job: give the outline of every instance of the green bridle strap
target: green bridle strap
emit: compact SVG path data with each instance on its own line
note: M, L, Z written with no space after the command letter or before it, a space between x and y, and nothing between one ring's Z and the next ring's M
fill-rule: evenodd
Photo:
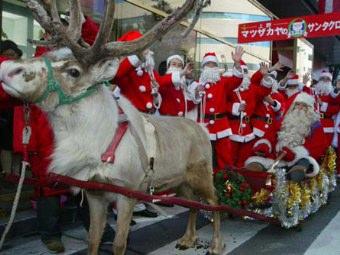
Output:
M43 94L33 103L40 103L46 99L51 93L56 92L58 96L59 101L57 106L74 103L93 94L93 93L97 91L98 87L101 85L110 86L110 85L109 81L105 81L97 83L93 85L84 91L79 94L80 95L74 96L66 95L63 91L60 85L60 84L55 78L53 74L53 70L51 62L48 58L44 57L44 61L47 67L48 74L47 79L47 87Z

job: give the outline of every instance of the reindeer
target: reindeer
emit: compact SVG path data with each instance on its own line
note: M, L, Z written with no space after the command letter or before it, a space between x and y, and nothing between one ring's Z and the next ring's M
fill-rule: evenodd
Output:
M213 206L218 204L213 184L212 169L212 150L207 134L199 125L188 119L172 117L157 117L140 113L123 96L117 101L112 97L111 93L102 83L113 78L119 65L118 57L142 51L166 33L196 5L203 5L204 1L187 0L184 4L138 40L130 42L108 42L113 23L114 1L106 0L106 11L95 43L91 48L80 39L80 19L81 7L79 1L70 1L71 10L69 27L64 27L60 21L55 0L46 9L35 0L25 0L28 6L44 29L52 35L52 40L45 43L60 46L67 46L73 53L61 58L53 52L45 57L27 60L3 62L1 68L4 90L13 96L28 102L35 103L47 112L55 135L55 148L49 172L68 176L81 180L89 180L120 185L132 189L146 192L151 183L159 191L176 188L179 194L189 199L203 199ZM89 247L88 253L93 255L98 254L98 248L106 221L107 206L115 200L117 208L117 230L113 245L113 254L120 255L125 253L128 233L135 200L120 195L92 190L87 190L86 195L88 199L90 214ZM117 148L113 164L102 162L101 156L110 144L120 122L119 107L123 110L128 121L128 129ZM178 242L177 247L183 249L194 247L197 238L196 231L197 209L190 209L188 224L185 234ZM222 254L223 246L220 231L220 216L218 212L213 213L213 234L211 246L209 250L210 254ZM155 150L153 172L149 170L150 151Z

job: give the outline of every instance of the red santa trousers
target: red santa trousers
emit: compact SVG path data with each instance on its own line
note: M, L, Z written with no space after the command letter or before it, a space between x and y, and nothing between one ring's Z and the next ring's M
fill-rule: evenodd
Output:
M244 163L248 157L250 157L253 153L253 146L255 141L254 140L244 143L233 141L231 141L231 147L232 165L235 167L239 168L243 168L244 167Z
M214 168L214 173L215 173L223 169L227 166L232 166L232 165L231 144L229 139L226 137L213 141L212 142L212 143L214 150L216 160L216 164Z

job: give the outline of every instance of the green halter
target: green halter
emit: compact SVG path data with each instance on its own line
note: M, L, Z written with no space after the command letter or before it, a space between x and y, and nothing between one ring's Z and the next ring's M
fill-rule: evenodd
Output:
M44 61L47 67L48 73L47 87L43 94L33 103L40 103L48 97L51 93L56 92L58 96L59 100L58 104L57 106L74 103L93 94L95 92L96 92L99 86L105 84L103 85L108 86L110 85L109 81L105 81L97 83L93 85L83 92L76 96L66 95L63 91L60 85L59 81L56 80L53 74L53 71L51 63L49 59L45 57L44 56Z

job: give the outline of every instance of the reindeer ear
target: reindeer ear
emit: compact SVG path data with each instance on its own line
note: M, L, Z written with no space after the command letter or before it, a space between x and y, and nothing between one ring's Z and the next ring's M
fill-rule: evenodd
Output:
M96 81L99 82L113 79L117 72L119 65L119 60L117 59L109 59L111 60L106 60L100 61L100 62L95 64L92 69L92 73L95 73L96 75Z

